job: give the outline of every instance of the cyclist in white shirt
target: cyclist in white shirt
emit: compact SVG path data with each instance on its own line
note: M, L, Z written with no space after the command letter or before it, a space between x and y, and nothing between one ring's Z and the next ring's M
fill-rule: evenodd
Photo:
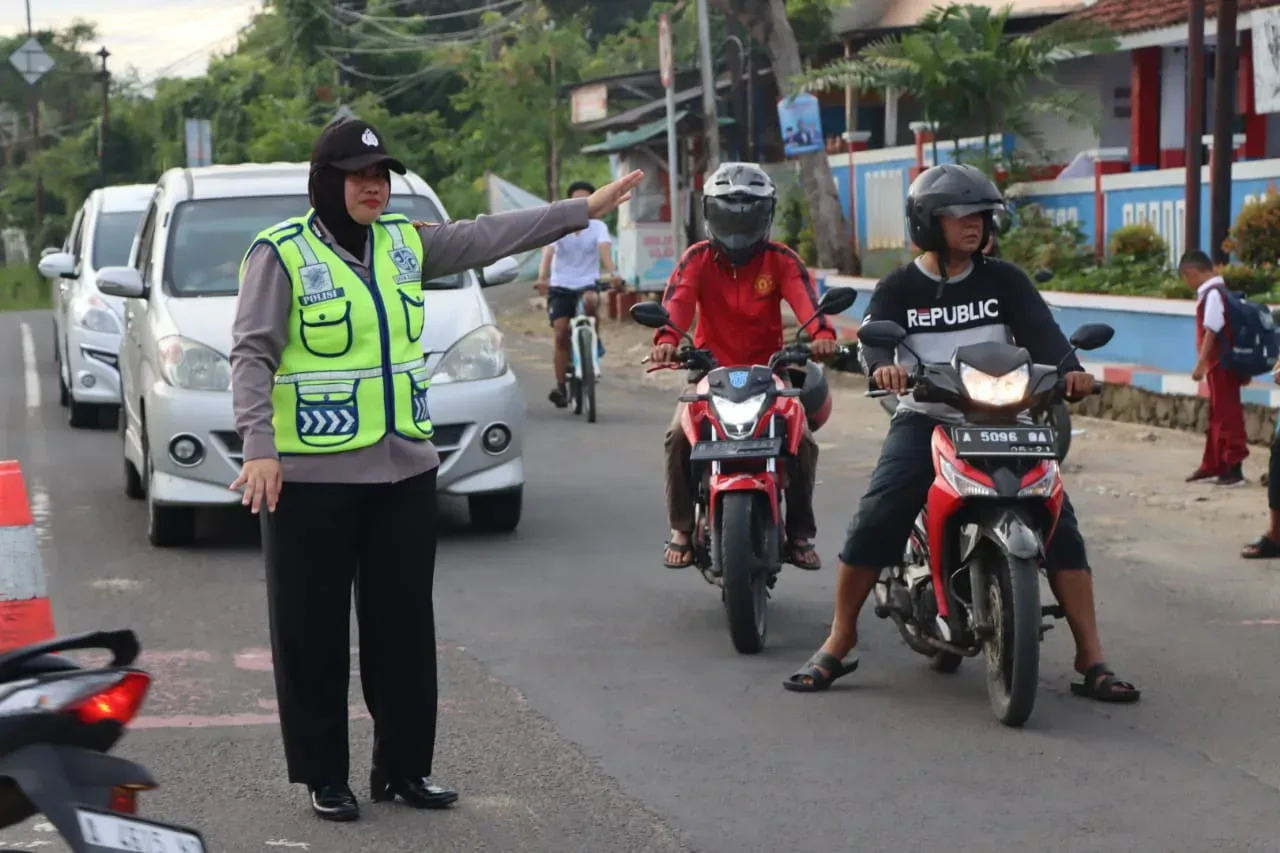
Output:
M578 298L582 296L584 312L589 316L597 317L598 295L593 286L600 277L601 266L617 288L623 283L616 271L611 254L612 239L605 222L592 218L586 228L563 237L544 249L537 288L546 290L549 319L554 331L555 348L554 365L556 384L548 399L560 409L568 406L568 396L565 381L570 359L570 342L569 321L576 314ZM577 181L569 187L568 198L587 198L596 190L589 182Z

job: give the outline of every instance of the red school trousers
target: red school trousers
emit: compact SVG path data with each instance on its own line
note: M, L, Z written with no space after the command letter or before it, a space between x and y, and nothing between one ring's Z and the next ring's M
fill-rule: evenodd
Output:
M1241 390L1245 382L1234 372L1215 364L1207 372L1206 379L1209 395L1208 423L1205 449L1201 469L1206 472L1219 475L1240 464L1248 455L1248 450Z

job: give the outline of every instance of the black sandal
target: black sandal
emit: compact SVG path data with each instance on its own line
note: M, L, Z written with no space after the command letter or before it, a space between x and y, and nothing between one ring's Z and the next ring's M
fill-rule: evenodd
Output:
M1241 550L1241 557L1245 559L1269 559L1280 558L1280 545L1264 534Z
M804 570L813 571L819 570L822 566L821 559L816 552L816 548L811 540L802 545L793 542L788 544L788 557L786 562ZM810 554L814 556L812 561L807 561L803 558Z
M691 543L676 543L669 539L664 545L664 554L663 563L665 567L673 569L681 569L687 567L693 563L693 549ZM681 562L674 562L666 558L665 550L671 550L680 555Z
M1132 684L1116 678L1115 674L1105 662L1098 662L1085 673L1081 682L1070 684L1073 695L1111 703L1129 703L1138 701L1142 692Z
M858 668L859 660L856 656L843 661L828 653L819 651L801 668L788 677L783 683L785 689L796 692L819 692L828 689L834 681L853 672Z

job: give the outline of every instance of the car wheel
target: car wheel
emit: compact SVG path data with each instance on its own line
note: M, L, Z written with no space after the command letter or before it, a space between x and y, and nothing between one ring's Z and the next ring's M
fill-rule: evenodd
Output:
M476 531L486 533L511 533L518 527L522 512L522 487L511 491L471 496L467 499L472 526Z
M161 548L189 546L195 538L195 509L190 507L157 505L154 500L154 485L155 471L148 443L144 438L143 446L144 460L147 470L146 490L147 516L147 531L148 539L152 546Z
M118 430L122 440L121 450L124 476L125 494L130 499L139 500L145 497L145 489L142 477L135 466L129 460L125 454L125 442L127 430L127 419L121 411L118 421Z

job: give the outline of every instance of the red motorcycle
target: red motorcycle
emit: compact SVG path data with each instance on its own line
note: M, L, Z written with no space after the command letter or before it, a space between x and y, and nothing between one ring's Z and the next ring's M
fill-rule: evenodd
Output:
M688 369L696 391L678 398L688 404L680 421L691 446L690 462L695 494L694 562L708 583L721 588L731 639L739 654L757 654L765 645L767 600L783 564L787 540L782 504L787 482L786 458L797 454L806 421L812 431L820 427L830 412L830 393L821 368L809 360L809 347L799 341L800 335L819 316L845 312L856 301L856 291L848 287L830 289L823 295L816 313L797 330L796 342L773 354L768 365L719 366L710 351L697 348L687 332L672 325L667 310L658 302L643 302L632 307L631 316L644 327L674 329L687 343L677 352L675 363L648 369ZM836 356L837 370L853 359L846 351ZM792 387L778 374L792 372Z
M1058 458L1060 449L1053 426L1044 421L1045 414L1066 398L1063 366L1033 364L1027 350L1007 343L987 342L957 348L950 364L919 364L908 383L917 401L948 404L964 414L964 423L935 427L931 448L936 477L905 548L901 565L888 568L876 587L876 616L893 619L908 647L930 658L935 669L953 673L964 658L986 652L988 693L994 715L1007 726L1021 726L1031 715L1036 696L1040 642L1051 624L1043 624L1044 616L1064 617L1060 606L1041 607L1039 576L1046 547L1055 530L1064 500ZM905 345L906 331L893 321L876 320L861 325L857 334L862 345L891 350ZM1082 325L1071 337L1072 352L1104 347L1115 334L1111 326L1099 323ZM867 396L888 395L873 385Z

